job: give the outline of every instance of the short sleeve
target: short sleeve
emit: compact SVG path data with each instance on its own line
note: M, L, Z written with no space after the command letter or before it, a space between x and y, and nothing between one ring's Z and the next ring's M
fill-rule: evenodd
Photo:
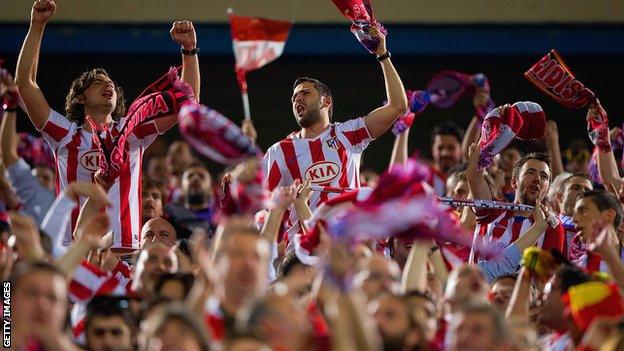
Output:
M71 121L59 113L51 109L47 120L43 127L40 131L46 141L51 146L52 150L56 150L59 145L65 144L74 133L77 127L77 123Z
M366 126L364 118L360 117L336 124L336 131L346 147L353 152L358 153L362 153L373 139L370 134Z

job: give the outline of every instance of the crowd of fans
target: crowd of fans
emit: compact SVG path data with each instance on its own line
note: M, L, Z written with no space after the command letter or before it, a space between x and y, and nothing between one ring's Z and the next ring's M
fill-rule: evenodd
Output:
M329 87L314 78L298 78L293 85L292 110L300 129L269 148L263 158L251 158L226 168L223 174L207 168L185 139L170 143L167 154L143 160L143 153L156 138L178 122L178 113L165 113L128 130L123 91L103 69L89 70L75 80L67 98L65 116L51 109L36 81L39 51L46 23L53 17L57 5L51 0L37 0L33 6L30 27L19 58L14 80L7 70L0 71L1 122L0 133L0 268L4 284L5 348L21 350L421 350L624 350L624 231L623 220L624 184L614 151L621 150L624 138L619 128L608 129L607 113L597 100L587 111L588 124L603 123L561 150L556 122L546 120L544 137L531 143L510 143L484 171L479 168L482 118L477 113L465 130L447 121L431 130L431 160L408 158L409 125L396 132L393 151L388 150L389 168L382 174L360 171L360 158L368 144L391 128L397 118L414 112L387 50L384 33L372 27L370 34L381 42L375 53L384 74L387 103L362 118L332 120L333 99ZM189 21L174 22L170 37L182 46L182 72L171 88L181 105L198 103L200 84L195 32ZM108 136L118 137L129 130L121 171L113 178L104 177L102 157ZM16 133L18 109L22 108L43 138ZM490 89L483 87L474 96L475 112L490 102ZM241 130L254 143L257 132L250 120L244 121ZM438 199L476 200L473 206L443 205ZM362 230L362 236L352 235L346 226ZM505 105L495 108L502 114L513 106ZM422 198L432 205L416 208ZM482 206L492 199L500 205Z

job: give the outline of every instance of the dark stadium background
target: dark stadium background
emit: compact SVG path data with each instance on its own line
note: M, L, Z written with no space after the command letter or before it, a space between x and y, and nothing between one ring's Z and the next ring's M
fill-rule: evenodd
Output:
M388 48L393 54L393 61L407 89L422 89L434 73L447 69L470 73L483 72L489 77L494 101L498 104L526 100L538 102L544 107L548 118L558 121L561 146L564 150L572 138L586 138L585 111L566 109L539 92L521 74L552 48L557 48L579 79L596 93L609 113L612 126L622 124L624 111L623 91L624 55L624 28L612 25L395 25L389 24ZM297 128L290 106L292 82L299 75L316 77L329 85L334 96L334 120L340 120L363 115L382 103L385 94L380 66L351 35L347 25L295 25L283 55L276 61L248 75L252 116L259 135L258 142L263 150ZM169 24L126 25L122 24L94 25L53 23L46 29L38 73L38 81L53 108L62 112L66 94L73 79L86 69L103 66L124 89L129 103L144 87L166 71L168 66L180 64L179 48L168 37ZM240 95L233 71L233 54L227 25L197 25L202 81L201 102L219 111L237 123L241 121L242 107ZM453 109L445 110L429 107L416 123L410 134L410 152L420 149L425 156L429 154L431 128L438 123L449 119L466 128L473 112L471 98L465 97ZM27 23L0 24L0 54L8 68L14 69L18 52L27 29ZM380 171L387 166L394 136L389 132L369 147L364 158L364 166ZM149 150L148 154L163 154L168 143L180 136L175 128L159 139ZM34 130L25 115L20 115L18 130Z

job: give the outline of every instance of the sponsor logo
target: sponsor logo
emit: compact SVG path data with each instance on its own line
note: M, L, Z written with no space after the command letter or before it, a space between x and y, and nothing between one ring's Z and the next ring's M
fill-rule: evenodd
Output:
M82 167L90 171L95 172L100 169L99 168L99 151L97 150L92 150L83 154L80 158L80 163Z
M337 177L340 172L340 168L338 164L330 161L321 161L311 165L305 172L306 178L310 179L311 183L316 183L316 184L329 182Z

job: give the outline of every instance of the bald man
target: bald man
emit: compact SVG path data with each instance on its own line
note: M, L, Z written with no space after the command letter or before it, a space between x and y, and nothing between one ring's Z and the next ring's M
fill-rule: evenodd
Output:
M146 243L153 242L159 242L169 247L172 247L178 239L177 234L174 228L168 221L161 218L152 218L145 223L142 229L141 236L141 247L144 247Z

